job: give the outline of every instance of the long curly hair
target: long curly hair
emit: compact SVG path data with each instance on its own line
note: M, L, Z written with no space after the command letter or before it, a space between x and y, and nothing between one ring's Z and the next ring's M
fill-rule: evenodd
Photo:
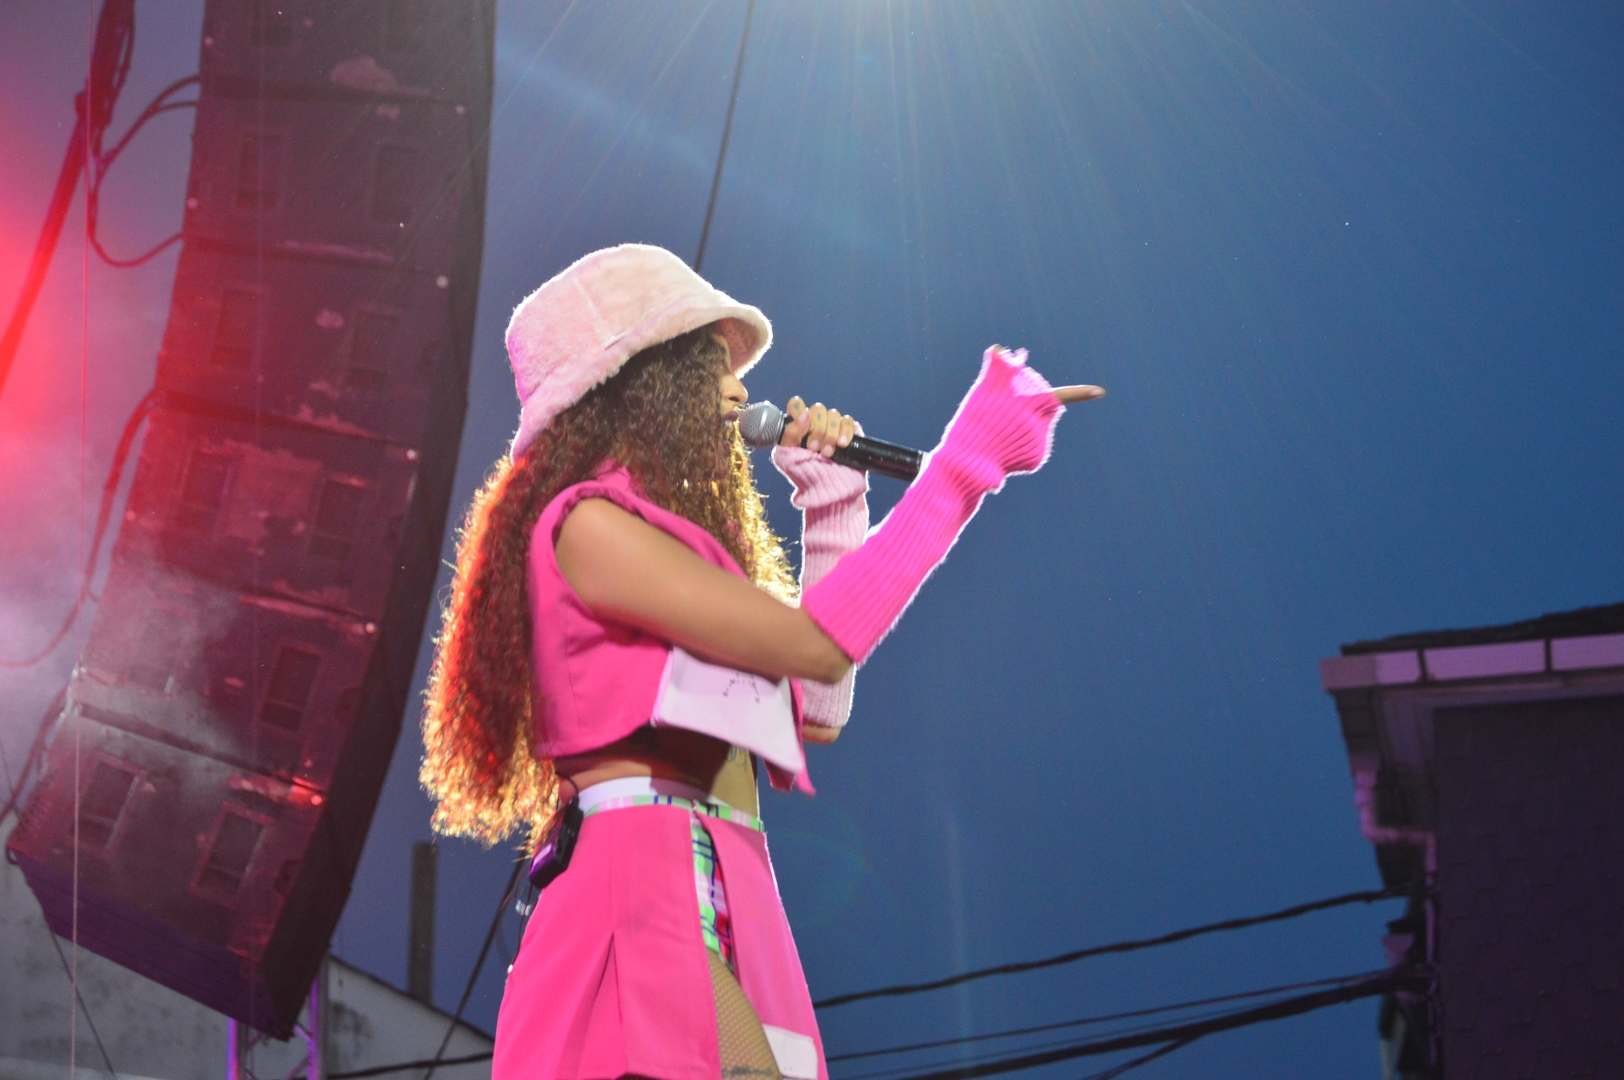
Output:
M459 533L455 572L437 643L422 725L425 751L419 779L436 803L432 827L441 834L472 837L490 846L524 826L532 846L545 832L558 808L558 781L551 761L536 757L533 736L532 623L526 588L530 536L545 506L565 488L590 477L607 458L624 465L651 501L702 526L722 544L755 583L788 601L795 596L795 582L781 542L768 526L748 455L735 427L719 422L718 380L727 369L727 349L702 328L647 349L553 420L516 459L500 459L473 500Z

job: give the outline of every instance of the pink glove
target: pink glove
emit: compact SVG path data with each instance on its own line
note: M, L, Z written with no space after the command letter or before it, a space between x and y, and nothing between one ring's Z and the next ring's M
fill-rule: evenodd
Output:
M845 555L863 545L870 519L866 499L868 487L867 474L832 462L821 454L797 447L776 446L771 453L774 466L793 484L792 504L803 511L801 588L803 592L823 578ZM850 715L855 671L854 665L839 683L831 685L803 679L803 715L807 724L835 729L843 727Z
M1036 471L1048 457L1054 424L1064 410L1041 375L1025 366L1025 350L1011 352L994 347L986 351L982 370L921 473L882 524L860 546L802 594L802 607L854 663L863 663L896 622L926 578L943 559L987 493L999 490L1007 476Z

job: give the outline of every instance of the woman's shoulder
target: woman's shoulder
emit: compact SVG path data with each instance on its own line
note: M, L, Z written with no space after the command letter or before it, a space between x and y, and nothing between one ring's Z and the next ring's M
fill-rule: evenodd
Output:
M545 537L555 544L564 521L572 516L586 501L601 500L599 512L607 511L609 504L681 540L691 547L709 547L704 541L712 539L702 527L650 500L636 480L625 467L611 461L602 466L593 476L565 487L548 503L538 519L532 539ZM603 516L612 518L621 516L610 511Z
M555 552L566 520L572 520L585 508L587 519L580 522L584 529L571 529L579 535L598 536L602 530L623 531L630 527L634 533L644 524L671 536L709 562L735 573L741 572L724 547L701 526L651 501L631 474L623 467L611 462L592 477L567 487L551 500L539 518L532 536L532 552L542 548ZM627 515L641 520L634 523L627 520Z
M598 499L607 501L639 516L646 516L644 509L654 507L644 496L629 472L622 466L609 462L591 476L563 488L546 504L537 521L536 532L549 531L555 536L563 521L585 500Z

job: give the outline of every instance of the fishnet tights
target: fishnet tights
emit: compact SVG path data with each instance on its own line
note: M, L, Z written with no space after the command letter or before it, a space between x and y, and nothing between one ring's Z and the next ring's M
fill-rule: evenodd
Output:
M722 1079L727 1080L782 1080L760 1020L737 980L719 956L707 949L717 1017Z

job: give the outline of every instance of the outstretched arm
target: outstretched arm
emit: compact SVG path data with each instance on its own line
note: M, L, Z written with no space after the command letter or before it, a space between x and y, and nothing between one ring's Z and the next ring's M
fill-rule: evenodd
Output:
M585 499L572 510L561 527L555 548L559 569L579 597L598 616L643 629L704 657L775 678L789 676L830 684L841 682L853 660L822 626L839 626L835 634L851 636L850 648L866 656L895 619L987 490L1000 486L1005 472L1035 469L1044 455L1038 453L1030 463L983 461L981 452L966 454L951 433L939 450L937 472L991 472L986 476L951 484L972 489L956 493L958 502L969 503L925 531L944 534L933 557L892 561L885 549L917 532L894 511L884 527L812 588L819 620L774 598L751 583L710 564L673 537L603 499ZM964 405L955 425L976 444L1010 425L1006 440L1033 422L1021 423L1006 395L987 395L979 381L965 405L976 399L975 424L967 424ZM1031 391L1053 394L1059 405L1100 397L1103 391L1093 386L1050 388L1038 379ZM1043 451L1050 419L1039 421L1037 451ZM916 484L904 501L930 494L931 484Z
M986 351L981 372L924 468L884 521L857 550L842 558L831 572L802 593L801 605L847 656L861 664L893 626L924 581L946 555L987 494L1001 489L1007 476L1035 471L1047 459L1053 427L1065 404L1103 395L1099 387L1067 387L1055 389L1025 364L1025 350L1011 352L995 346Z

